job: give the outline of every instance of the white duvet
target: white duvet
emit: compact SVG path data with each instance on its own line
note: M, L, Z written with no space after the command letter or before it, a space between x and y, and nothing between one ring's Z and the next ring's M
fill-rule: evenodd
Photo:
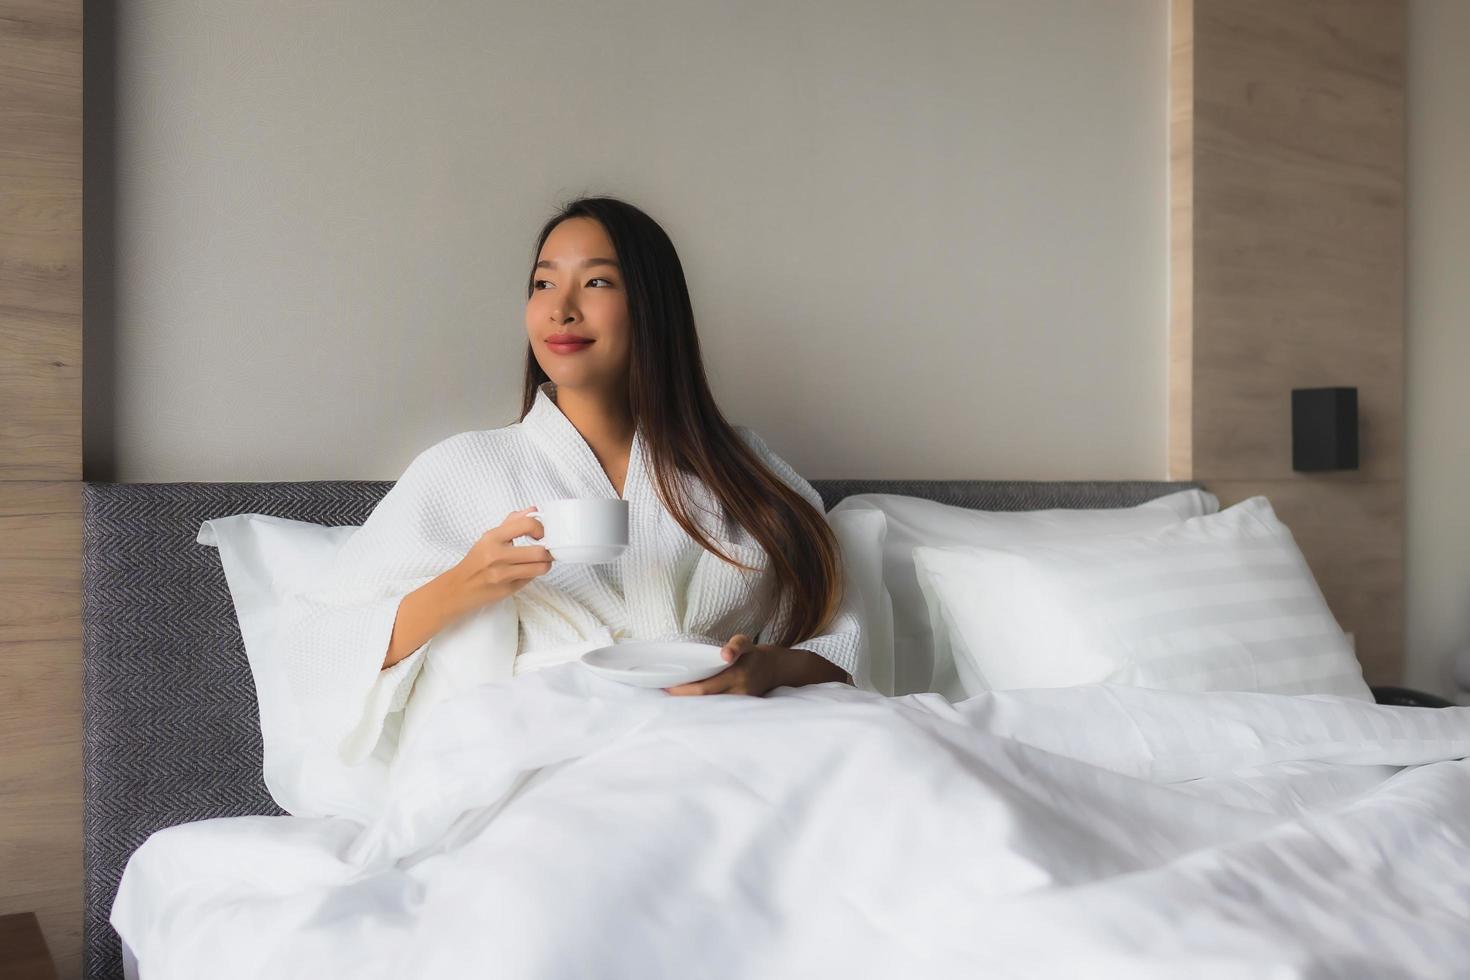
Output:
M342 818L236 817L190 823L157 832L131 856L111 916L146 978L255 977L757 978L836 977L1371 977L1470 976L1470 708L1394 708L1341 698L1238 693L1177 693L1106 685L984 694L953 706L936 694L889 698L837 684L774 691L769 697L676 697L608 682L574 662L457 694L399 744L382 807L367 826Z

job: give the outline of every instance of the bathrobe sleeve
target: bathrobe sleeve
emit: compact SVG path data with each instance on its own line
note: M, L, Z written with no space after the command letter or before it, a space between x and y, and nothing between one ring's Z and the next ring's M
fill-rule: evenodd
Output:
M290 597L284 602L277 635L277 653L282 659L301 728L313 740L334 748L344 763L358 763L372 753L388 715L405 706L432 639L388 669L382 669L401 599L462 560L470 544L454 536L446 510L455 498L450 481L458 455L454 436L420 453L341 549L319 583Z
M793 644L791 648L815 652L847 672L849 683L857 673L863 650L862 627L857 613L855 589L846 582L844 573L843 594L839 606L825 632ZM825 505L816 490L783 459L773 452L761 437L748 427L736 425L737 430L767 466L782 480L798 492L825 518ZM791 614L789 596L783 595L777 609L756 639L757 643L773 643L780 635Z

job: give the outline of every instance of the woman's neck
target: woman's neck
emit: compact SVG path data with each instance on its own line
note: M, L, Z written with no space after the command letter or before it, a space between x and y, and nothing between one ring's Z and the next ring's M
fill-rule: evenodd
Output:
M590 389L570 389L557 385L555 389L554 401L558 408L579 432L610 476L625 472L636 428L625 391L613 391Z

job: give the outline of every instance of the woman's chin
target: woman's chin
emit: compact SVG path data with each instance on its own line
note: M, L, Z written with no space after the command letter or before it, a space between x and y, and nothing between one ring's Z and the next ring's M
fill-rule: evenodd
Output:
M559 370L546 371L548 378L561 390L586 390L590 391L601 390L609 385L604 372L569 366L562 366Z
M558 371L546 371L547 376L559 389L570 390L581 388L586 382L582 372L562 370Z

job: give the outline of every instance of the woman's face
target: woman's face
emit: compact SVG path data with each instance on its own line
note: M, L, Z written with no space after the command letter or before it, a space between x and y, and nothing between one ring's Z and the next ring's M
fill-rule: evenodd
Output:
M561 221L547 236L532 274L534 281L525 312L528 338L538 363L550 379L562 388L613 389L626 385L629 369L631 331L624 283L612 243L600 223L584 216Z

